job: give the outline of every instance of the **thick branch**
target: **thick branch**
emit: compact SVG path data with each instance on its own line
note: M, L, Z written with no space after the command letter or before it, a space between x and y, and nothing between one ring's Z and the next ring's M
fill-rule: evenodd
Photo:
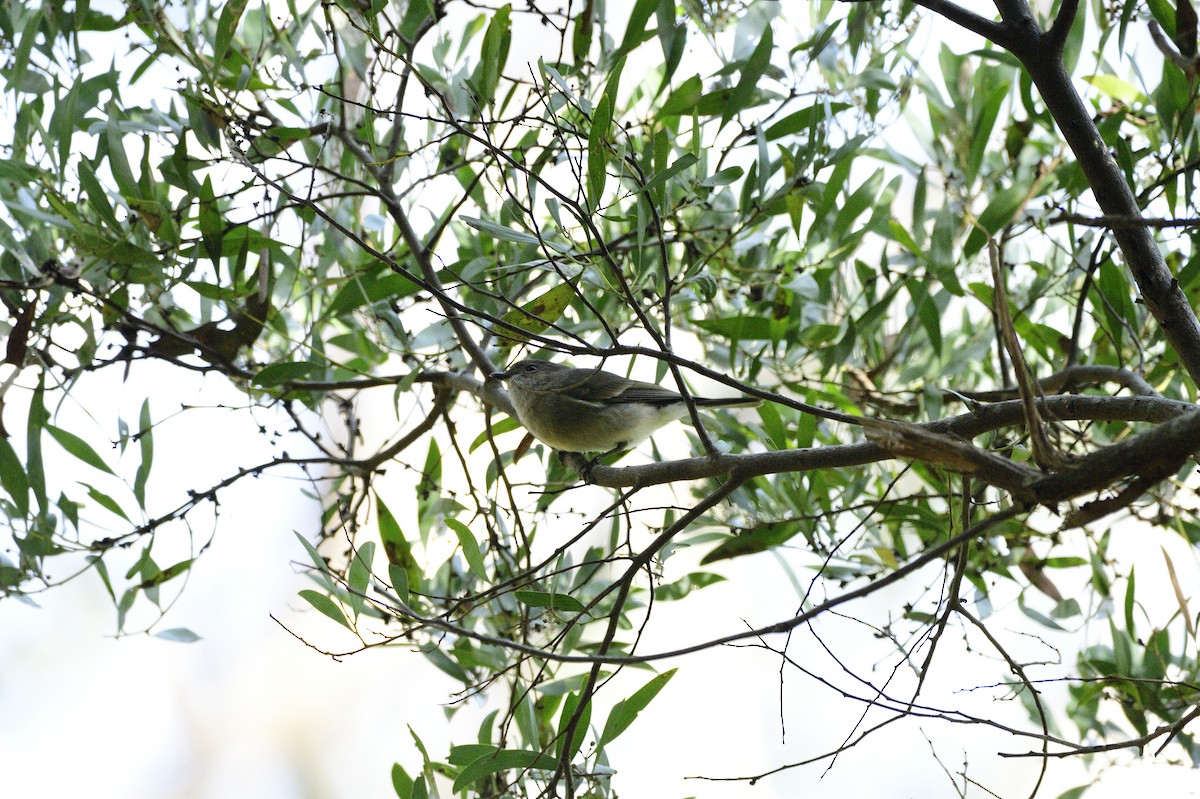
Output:
M1071 28L1075 20L1078 8L1078 0L1063 0L1060 6L1059 13L1047 34L1047 43L1053 51L1061 55Z
M1116 383L1139 396L1156 397L1160 395L1143 377L1127 369L1113 366L1075 364L1036 381L1038 389L1043 393L1063 393L1085 385L1093 385L1109 382ZM1017 387L986 391L967 391L959 392L949 391L944 394L945 399L963 398L984 402L995 402L1019 397Z
M1077 160L1105 216L1140 220L1142 212L1130 187L1100 135L1063 62L1062 49L1076 10L1076 0L1065 1L1051 32L1041 32L1034 23L1025 0L1005 0L997 3L1004 22L989 22L945 0L916 0L919 4L976 33L983 35L1013 53L1027 70ZM1114 227L1113 234L1145 303L1195 384L1200 384L1200 324L1183 291L1172 275L1148 226Z
M891 457L884 449L870 442L852 444L689 459L626 467L595 467L590 475L594 483L608 487L645 486L676 481L701 479L734 474L750 476L856 466L877 462ZM1074 395L1058 395L1039 399L1039 408L1049 416L1062 420L1090 420L1164 422L1195 410L1195 406L1184 402L1151 397L1094 397ZM968 439L989 431L1022 423L1024 418L1020 401L1008 401L982 407L971 413L914 426L934 433L949 434Z
M1009 49L1010 32L1007 26L985 18L956 4L947 0L913 0L916 4L926 8L987 39Z
M1103 212L1107 217L1141 219L1141 211L1132 190L1101 137L1082 99L1075 88L1059 53L1050 53L1042 48L1018 47L1012 51L1024 64L1077 160ZM1194 381L1200 384L1200 325L1184 293L1170 271L1149 227L1115 226L1112 231L1147 308L1160 325L1166 338Z

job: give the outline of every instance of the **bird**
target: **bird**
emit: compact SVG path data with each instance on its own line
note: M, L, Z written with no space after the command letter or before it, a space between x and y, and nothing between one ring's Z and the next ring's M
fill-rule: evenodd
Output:
M566 364L536 359L525 359L515 363L506 370L493 372L491 376L506 383L518 421L536 438L555 450L568 453L610 453L633 448L662 426L687 414L689 409L682 395L657 384L633 380L599 369L576 368ZM748 407L760 404L758 399L743 396L732 398L691 397L697 407Z

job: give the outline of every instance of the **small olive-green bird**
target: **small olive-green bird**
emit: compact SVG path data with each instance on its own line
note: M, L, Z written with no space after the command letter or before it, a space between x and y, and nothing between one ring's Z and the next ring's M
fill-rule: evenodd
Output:
M492 377L505 381L518 419L532 435L555 450L581 453L594 452L607 453L633 448L660 427L687 414L687 406L682 395L656 384L631 380L606 371L582 368L541 360L527 359L515 363L508 370L493 372ZM697 407L748 407L758 405L761 401L750 397L726 398L692 397Z

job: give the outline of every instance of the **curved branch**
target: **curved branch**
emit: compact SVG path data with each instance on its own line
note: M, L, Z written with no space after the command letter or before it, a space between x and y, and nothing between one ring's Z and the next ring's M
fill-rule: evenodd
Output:
M1110 153L1063 63L1060 52L1049 58L1039 51L1022 48L1013 51L1025 67L1076 158L1103 213L1110 217L1140 219L1142 214L1128 181ZM1148 226L1114 227L1112 231L1147 308L1160 325L1164 335L1195 383L1200 383L1200 324L1185 294L1171 272Z
M1065 47L1066 41L1076 17L1078 8L1078 0L1063 0L1060 6L1058 14L1045 37L1046 43L1057 56L1061 57Z
M852 444L689 459L625 467L595 467L590 475L594 484L608 487L645 486L682 480L693 480L734 474L751 476L863 465L887 459L891 456L875 443L862 442ZM1054 395L1039 399L1039 409L1060 420L1085 420L1166 422L1196 410L1195 406L1185 402L1152 397L1094 397L1075 395ZM982 407L970 413L913 426L936 434L972 438L983 433L1023 422L1021 402L1013 400Z
M1075 14L1077 0L1065 0L1059 16L1049 34L1037 29L1025 0L1004 0L998 3L1004 23L990 22L946 0L914 0L921 5L1009 50L1024 66L1080 166L1096 200L1106 217L1138 220L1143 215L1131 188L1104 141L1063 62L1063 46ZM1195 384L1200 385L1200 322L1177 280L1173 276L1148 226L1113 227L1113 233L1145 304Z
M1094 385L1109 382L1118 384L1138 396L1162 397L1143 377L1128 369L1114 366L1076 364L1065 368L1035 382L1041 392L1062 393L1084 385ZM980 402L996 402L1018 398L1018 389L1013 387L988 391L973 392L969 391L948 391L943 394L944 399L963 398Z
M1003 645L983 623L960 603L953 609L978 629L1006 662L1023 686L1029 693L1033 701L1042 732L1042 750L1043 758L1037 781L1030 795L1030 799L1035 798L1046 774L1048 763L1050 736L1048 714L1043 705L1040 694L1026 673L1022 665L1014 659Z
M997 753L1002 757L1010 758L1029 757L1048 757L1063 758L1071 756L1095 754L1132 748L1140 750L1156 739L1166 735L1168 741L1179 733L1190 723L1200 717L1200 706L1194 708L1187 714L1173 723L1163 725L1135 739L1107 744L1074 747L1065 751L1057 752ZM1055 743L1065 743L1060 740Z
M913 0L916 4L947 18L951 21L1007 49L1011 49L1012 32L1008 25L987 19L965 8L947 0Z

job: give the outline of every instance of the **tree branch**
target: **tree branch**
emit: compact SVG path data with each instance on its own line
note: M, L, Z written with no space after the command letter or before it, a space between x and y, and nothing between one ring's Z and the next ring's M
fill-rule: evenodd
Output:
M595 467L590 475L595 484L607 487L645 486L669 482L717 477L737 473L752 476L864 465L889 458L888 452L874 443L862 442L852 444L689 459L625 467ZM1150 397L1093 397L1077 395L1053 395L1039 399L1039 406L1046 414L1061 420L1087 420L1164 422L1195 410L1195 406L1186 402ZM988 405L966 414L913 426L938 434L972 438L983 433L1023 422L1021 403L1015 400Z
M1040 392L1062 393L1080 386L1113 382L1139 396L1162 397L1143 377L1125 368L1112 366L1077 364L1065 368L1035 382ZM1018 388L1012 387L987 391L948 391L943 394L944 399L962 398L975 401L993 403L1018 397Z
M1062 47L1075 14L1076 0L1066 0L1050 35L1037 29L1025 0L997 0L1004 23L990 22L946 0L914 0L921 5L974 32L978 33L1012 52L1027 70L1080 166L1104 215L1126 219L1140 219L1141 211L1132 190L1109 151L1063 63ZM1200 385L1200 323L1188 300L1166 264L1162 253L1146 225L1112 229L1127 265L1148 308L1195 384Z
M1007 49L1011 49L1011 32L1007 25L985 18L965 8L947 0L913 0L916 4L947 18L951 21Z
M1043 53L1021 48L1012 51L1023 63L1081 167L1096 200L1106 216L1132 219L1141 218L1141 212L1130 186L1105 144L1063 64L1060 52L1047 59ZM1167 266L1162 253L1147 226L1113 227L1113 233L1147 308L1160 325L1165 336L1196 385L1200 383L1200 325L1188 299Z
M1065 47L1066 41L1076 17L1078 8L1078 0L1062 0L1058 14L1045 37L1045 42L1057 56L1061 57Z

